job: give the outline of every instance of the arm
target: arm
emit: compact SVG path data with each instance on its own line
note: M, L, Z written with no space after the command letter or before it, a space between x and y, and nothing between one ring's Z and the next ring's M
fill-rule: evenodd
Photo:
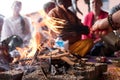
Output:
M116 24L118 24L118 26L116 27L120 28L120 17L119 19L120 14L120 10L116 12L112 15L113 22Z
M93 26L92 31L97 34L102 35L104 35L110 32L114 29L119 29L120 27L120 18L117 16L120 16L120 10L116 12L111 16L112 22L111 24L109 20L108 22L108 18L102 19L97 21ZM111 26L112 23L113 26Z

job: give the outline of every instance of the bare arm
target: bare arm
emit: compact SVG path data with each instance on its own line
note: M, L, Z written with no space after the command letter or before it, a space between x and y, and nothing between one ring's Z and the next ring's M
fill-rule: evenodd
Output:
M114 29L116 29L120 28L120 17L119 19L120 14L120 10L116 12L112 15L111 20L112 18L112 25L114 26L111 26L110 21L109 23L108 18L102 19L97 21L93 26L92 30L95 34L104 35L110 32Z

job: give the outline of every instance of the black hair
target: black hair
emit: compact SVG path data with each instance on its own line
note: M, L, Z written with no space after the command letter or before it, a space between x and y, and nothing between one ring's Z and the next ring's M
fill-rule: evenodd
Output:
M45 11L46 13L50 12L48 10L48 8L52 8L51 9L55 7L56 3L51 1L46 3L43 5L44 12Z
M57 5L62 5L67 6L65 5L71 6L71 0L56 0Z

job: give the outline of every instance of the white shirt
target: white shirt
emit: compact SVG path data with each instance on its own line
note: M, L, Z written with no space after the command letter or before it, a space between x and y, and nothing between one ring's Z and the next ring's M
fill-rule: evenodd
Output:
M1 34L1 41L2 41L13 35L16 35L20 37L21 38L22 38L24 44L22 44L26 46L29 42L32 36L31 37L32 32L31 28L32 30L32 27L29 20L25 17L22 18L26 18L24 19L28 21L25 21L25 24L27 24L29 28L27 29L30 29L30 32L26 34L23 34L21 22L21 18L20 17L16 19L14 19L11 17L7 19L5 19L2 29Z

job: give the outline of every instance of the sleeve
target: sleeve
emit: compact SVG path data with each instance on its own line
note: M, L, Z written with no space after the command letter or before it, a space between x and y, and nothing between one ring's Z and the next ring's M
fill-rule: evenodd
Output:
M10 28L10 24L9 26L10 22L7 20L5 20L2 27L1 34L1 41L5 40L6 39L12 35L12 32Z

